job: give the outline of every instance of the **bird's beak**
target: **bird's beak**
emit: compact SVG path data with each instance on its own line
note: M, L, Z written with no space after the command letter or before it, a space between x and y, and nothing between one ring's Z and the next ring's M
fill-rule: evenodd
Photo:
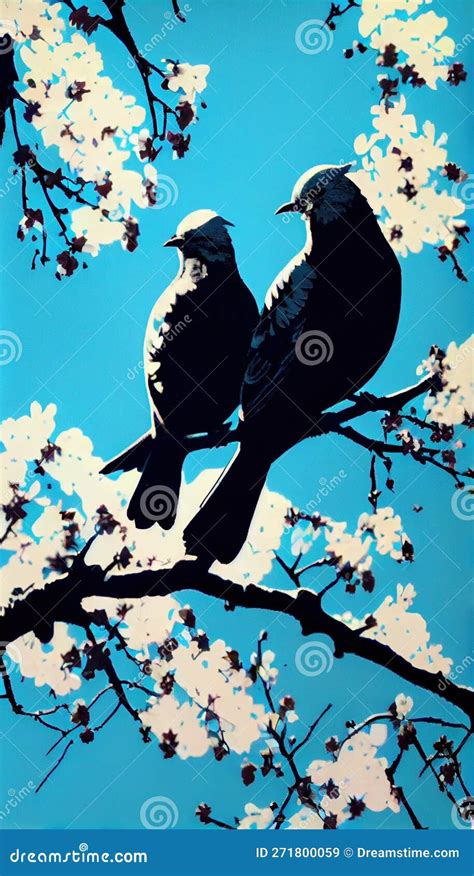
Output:
M173 236L175 237L172 237L163 244L163 247L176 247L178 248L182 246L183 240L182 238L178 236Z
M295 210L295 205L293 202L289 202L282 205L275 211L275 215L282 214L280 213L290 212Z

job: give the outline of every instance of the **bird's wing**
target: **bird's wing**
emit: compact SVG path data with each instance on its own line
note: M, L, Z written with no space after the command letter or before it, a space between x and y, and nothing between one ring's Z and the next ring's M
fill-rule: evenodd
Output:
M242 388L242 406L246 420L254 415L265 405L265 401L284 379L295 361L295 344L304 327L306 303L316 280L315 271L309 264L303 251L278 276L268 291L262 316L253 336Z

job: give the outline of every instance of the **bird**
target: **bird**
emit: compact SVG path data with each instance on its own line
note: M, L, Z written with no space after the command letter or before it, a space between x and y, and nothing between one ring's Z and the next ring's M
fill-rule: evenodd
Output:
M120 455L106 464L102 474L137 469L142 474L128 505L127 514L139 529L149 528L157 521L164 530L170 529L175 521L179 497L182 467L187 453L185 437L220 429L238 406L247 353L259 316L256 300L239 274L234 248L228 229L233 224L212 210L202 209L190 213L179 224L175 235L164 243L164 247L175 247L179 256L179 269L176 277L158 298L151 312L145 334L143 363L151 414L151 429Z
M238 555L246 539L260 495L273 462L310 434L316 434L321 413L358 392L374 375L389 352L396 333L401 303L401 273L399 263L371 208L355 182L348 176L352 163L341 165L320 165L307 170L295 184L290 201L275 212L299 214L306 227L306 244L281 272L269 288L261 316L252 338L241 393L241 420L238 430L239 446L233 458L183 533L187 554L211 562L230 563Z

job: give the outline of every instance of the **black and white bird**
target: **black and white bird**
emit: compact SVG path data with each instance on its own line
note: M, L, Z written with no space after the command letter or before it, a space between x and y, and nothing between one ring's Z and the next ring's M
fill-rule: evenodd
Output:
M279 456L315 430L322 412L361 389L380 367L391 347L398 323L401 297L401 272L396 256L385 238L372 210L356 185L347 175L351 167L346 166L320 166L312 168L300 177L294 188L291 201L278 209L277 213L293 211L300 214L306 226L306 245L278 276L268 291L260 321L253 336L241 394L242 417L240 446L235 456L184 533L188 554L227 563L233 560L245 542L257 503L271 465Z
M180 264L177 276L158 299L151 313L146 331L144 349L144 367L152 417L151 431L105 466L102 472L106 474L120 470L138 469L142 474L128 506L128 516L140 528L148 528L156 521L165 529L171 528L175 519L181 481L181 472L186 454L185 437L195 433L209 432L221 427L238 405L249 345L258 320L258 309L252 294L240 276L228 227L232 224L210 210L199 210L188 215L180 224L175 235L163 245L178 248Z

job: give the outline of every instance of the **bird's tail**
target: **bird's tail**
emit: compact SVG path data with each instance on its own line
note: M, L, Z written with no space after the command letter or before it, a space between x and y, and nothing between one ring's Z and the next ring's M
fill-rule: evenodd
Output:
M127 512L128 518L134 521L139 530L149 528L156 522L164 529L168 530L173 526L176 516L181 480L181 471L187 452L176 439L163 429L158 429L155 435L149 433L143 436L133 445L109 463L102 469L102 473L107 474L119 470L128 471L135 468L141 472L141 476L130 500Z
M229 563L237 556L246 540L253 516L270 467L270 461L260 458L254 446L247 449L239 449L228 467L224 470L216 484L205 500L200 509L185 529L183 536L187 553L211 562L215 560L224 563Z
M116 457L111 460L102 468L100 473L105 475L119 471L128 471L137 469L141 471L150 453L154 436L149 432L143 435L132 445Z

